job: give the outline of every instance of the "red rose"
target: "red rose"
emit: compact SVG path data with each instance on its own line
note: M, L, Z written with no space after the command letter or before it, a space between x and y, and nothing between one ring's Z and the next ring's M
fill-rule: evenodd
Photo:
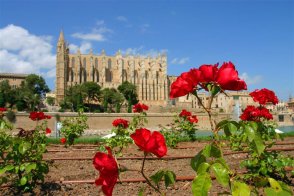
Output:
M187 111L188 110L183 109L179 115L181 117L187 117L192 115L191 112Z
M138 103L134 105L133 108L133 112L140 113L144 111L144 110L147 111L148 110L148 106L142 103L143 104Z
M202 79L203 77L203 82L208 82L206 83L212 82L216 81L215 80L218 69L218 64L214 64L216 65L201 65L199 68L200 72L201 70Z
M46 129L46 134L51 134L51 129L47 128Z
M232 90L236 91L241 90L247 90L247 86L245 82L238 77L238 73L235 69L235 67L233 63L229 62L224 62L223 64L217 72L216 81L220 86L223 90Z
M122 119L117 119L112 122L112 123L114 127L116 127L120 126L124 128L127 128L129 125L129 121Z
M223 90L236 90L234 91L242 90L246 90L247 86L245 82L238 77L238 73L235 69L235 66L231 62L225 63L218 69L218 64L212 65L202 65L197 69L192 69L188 72L182 73L171 85L170 98L174 98L186 95L193 92L193 91L197 90L197 85L199 85L207 91L207 83L219 86Z
M63 145L64 144L66 143L66 138L61 138L60 141Z
M37 121L45 119L51 119L51 116L47 115L46 115L42 112L31 112L29 118L30 118L34 121Z
M270 113L268 109L264 107L257 107L257 108L254 106L247 106L240 117L241 120L246 121L254 121L258 122L263 118L268 120L273 119L273 117Z
M265 105L267 103L273 103L275 106L278 102L278 99L274 92L268 89L264 88L260 90L256 90L250 93L250 95L253 99L254 101L260 103L258 104Z
M197 116L195 115L191 116L189 116L188 119L191 123L197 123L198 121Z
M111 151L109 147L106 147L107 151L108 149L108 154L100 152L96 153L93 159L93 164L95 168L99 171L99 178L95 180L95 183L98 187L98 185L102 185L102 190L105 195L110 196L112 195L112 192L118 178L118 168L117 163L115 159L112 155Z
M142 150L147 153L151 153L155 154L159 158L164 156L167 152L167 148L166 146L165 139L161 133L157 131L153 131L151 134L150 130L143 128L139 129L137 129L135 133L131 134L130 136L134 141L137 146Z
M0 106L0 112L3 112L8 110L5 108L1 108Z

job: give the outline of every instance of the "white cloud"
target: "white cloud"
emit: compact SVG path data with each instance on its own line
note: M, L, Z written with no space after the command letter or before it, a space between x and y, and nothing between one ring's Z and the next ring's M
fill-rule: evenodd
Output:
M245 81L247 85L257 84L261 82L262 80L262 76L260 75L253 76L249 76L245 71L244 73L242 73L239 77Z
M118 16L116 19L119 21L123 22L127 22L128 21L126 17L124 16Z
M77 53L78 49L80 49L81 54L85 54L89 53L90 49L92 48L92 44L89 42L82 42L80 46L73 44L71 44L69 45L70 53Z
M78 38L83 40L96 41L105 41L106 38L105 38L103 34L99 33L75 33L71 35L73 36L71 37Z
M107 33L108 34L113 33L113 31L105 26L103 20L98 20L96 23L96 27L92 28L92 29L90 33L86 33L78 32L72 34L71 36L75 38L81 39L85 41L97 41L99 42L108 40L106 38Z
M123 55L127 55L125 54L132 55L137 55L145 57L149 56L154 57L155 57L159 54L167 53L168 51L167 49L163 49L159 50L153 49L146 50L145 51L144 46L140 46L136 48L128 48L124 50L121 51Z
M189 57L186 57L182 58L176 58L172 59L171 64L175 64L182 65L187 63L188 61L189 63Z
M19 73L29 73L44 74L45 77L55 77L51 75L46 75L46 73L51 71L55 69L56 57L52 52L53 45L50 43L53 37L49 36L37 36L32 34L22 27L11 24L0 29L0 72Z

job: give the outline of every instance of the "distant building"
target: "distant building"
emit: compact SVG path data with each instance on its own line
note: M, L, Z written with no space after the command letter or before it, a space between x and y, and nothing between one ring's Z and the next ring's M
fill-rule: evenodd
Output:
M289 100L287 104L288 111L289 110L293 112L294 112L294 98L289 98Z
M164 54L159 54L155 57L150 57L127 55L122 55L119 50L115 55L107 55L104 50L99 54L93 54L92 50L87 54L81 54L79 50L74 54L70 53L68 45L64 38L63 32L61 31L57 45L56 78L56 100L58 104L64 99L66 90L71 86L78 84L81 84L88 81L95 82L103 88L116 88L125 81L129 81L136 86L139 100L148 105L166 106L169 102L169 88L171 83L167 74L167 56Z
M5 81L3 80L8 80L10 86L13 88L19 87L21 84L25 79L28 75L29 74L23 74L7 73L0 73L0 82Z
M228 95L226 95L222 93L217 95L214 99L212 103L212 109L218 112L232 113L237 106L240 111L244 109L249 105L257 105L247 91L229 91L225 93ZM200 101L194 95L191 95L187 96L179 97L177 102L176 103L178 107L184 108L188 108L198 110L202 110L202 107ZM207 93L203 92L198 92L198 96L202 103L205 107L208 107L209 102L209 98L210 98Z

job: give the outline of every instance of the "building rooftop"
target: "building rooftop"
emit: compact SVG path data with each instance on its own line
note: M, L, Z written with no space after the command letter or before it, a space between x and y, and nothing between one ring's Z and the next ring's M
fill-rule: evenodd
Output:
M30 74L26 74L14 73L0 73L0 77L19 77L24 78L28 76Z

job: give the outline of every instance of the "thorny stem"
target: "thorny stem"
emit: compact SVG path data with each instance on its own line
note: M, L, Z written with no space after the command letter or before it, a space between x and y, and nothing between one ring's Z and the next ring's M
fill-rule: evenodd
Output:
M208 114L211 127L211 129L214 133L214 128L212 119L211 114L211 107L213 99L213 95L212 94L209 100L209 103L207 108L205 107L202 101L198 95L197 92L193 95L195 95L197 99L200 104L204 109L207 113Z
M148 179L144 173L144 167L147 154L148 153L144 152L144 156L142 165L141 169L141 173L144 178L149 186L150 186L157 192L161 194L160 190L151 183L149 179Z
M201 105L205 110L207 113L208 114L211 127L211 129L214 135L215 140L214 141L215 144L220 148L221 152L222 156L223 155L222 151L221 146L219 143L218 138L218 133L217 133L219 129L218 128L214 128L211 112L211 108L214 96L215 95L211 95L209 99L208 106L209 107L205 107L197 93L196 91L194 94Z

